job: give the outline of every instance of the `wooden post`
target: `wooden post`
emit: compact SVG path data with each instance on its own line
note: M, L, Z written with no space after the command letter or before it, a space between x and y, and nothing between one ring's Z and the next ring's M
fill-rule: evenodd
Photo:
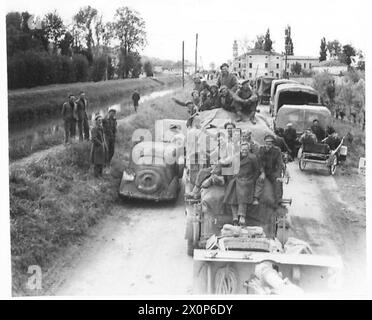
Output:
M198 38L198 33L196 33L196 38L195 53L195 73L197 73L197 54Z
M182 41L182 85L184 88L184 41Z

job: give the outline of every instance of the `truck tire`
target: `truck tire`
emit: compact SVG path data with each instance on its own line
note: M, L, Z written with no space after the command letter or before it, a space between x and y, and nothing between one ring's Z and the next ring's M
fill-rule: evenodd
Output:
M191 239L187 239L187 255L191 257L193 257L194 246L193 245L193 240Z

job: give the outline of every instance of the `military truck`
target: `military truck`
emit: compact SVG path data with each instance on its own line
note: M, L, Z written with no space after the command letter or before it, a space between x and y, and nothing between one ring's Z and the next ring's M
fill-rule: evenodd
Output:
M291 223L288 209L292 199L284 199L284 205L278 207L273 200L273 191L271 183L265 179L263 195L258 206L251 207L247 213L246 226L232 226L232 212L222 203L226 187L215 184L201 190L201 199L185 198L186 229L185 236L188 255L193 256L194 266L193 294L200 294L302 294L306 292L328 292L339 288L339 276L342 269L342 262L339 257L318 256L314 254L309 244L291 235ZM224 123L236 120L235 114L219 109L200 112L200 122L195 122L202 128L192 127L188 129L189 133L198 132L195 143L186 142L186 191L192 189L198 170L208 165L208 151L218 149L218 143L214 138L217 131L223 131ZM263 144L264 136L271 131L265 119L259 114L256 125L246 122L237 122L237 129L251 131L253 139L259 144ZM195 158L207 160L203 162L191 162Z

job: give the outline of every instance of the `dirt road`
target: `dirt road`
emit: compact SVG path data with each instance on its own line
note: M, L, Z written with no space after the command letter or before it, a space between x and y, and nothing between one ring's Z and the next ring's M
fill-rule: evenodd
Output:
M90 239L84 251L65 271L65 279L52 293L56 295L94 295L179 294L192 294L192 259L186 255L184 235L185 218L182 198L175 204L164 204L144 203L139 201L119 204L101 227L99 233ZM293 199L293 203L289 210L293 227L293 236L309 242L316 254L341 255L345 265L345 289L349 292L364 293L363 285L365 265L365 213L362 208L356 209L351 202L342 199L342 191L338 186L337 180L342 176L331 177L325 170L315 170L310 167L304 172L299 171L297 162L289 163L290 183L284 187L284 197ZM361 185L365 182L358 180Z

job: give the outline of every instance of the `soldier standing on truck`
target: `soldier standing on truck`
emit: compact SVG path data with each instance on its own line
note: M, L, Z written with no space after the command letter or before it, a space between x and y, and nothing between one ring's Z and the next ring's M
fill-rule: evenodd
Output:
M254 193L256 180L260 174L260 168L256 157L250 150L248 143L243 143L241 146L239 167L240 166L238 173L231 178L226 187L225 196L223 202L231 206L233 217L233 225L240 225L244 226L246 222L245 220L248 207L248 205L252 204L254 197Z
M138 89L135 89L133 95L132 93L132 98L135 111L136 113L137 111L138 105L139 99L140 101L140 96L137 90Z
M81 91L80 94L79 98L77 101L77 114L78 120L77 120L79 135L79 140L82 141L83 139L83 135L84 133L84 138L85 140L89 140L89 125L87 113L86 111L88 107L88 101L86 98L84 91Z
M75 136L76 127L77 111L77 106L75 101L75 97L72 93L69 96L69 101L64 103L62 108L62 112L61 112L64 123L65 137L65 144L69 143L71 138Z
M116 111L114 108L110 108L107 116L103 121L103 128L106 144L107 142L107 164L110 165L110 163L115 151L115 144L117 128L117 121L115 117L116 113Z
M229 72L229 65L226 63L224 63L220 66L221 72L217 80L217 85L220 89L223 86L225 86L230 90L234 92L238 89L238 81L235 75L230 73Z
M278 147L274 146L275 138L272 134L268 134L264 137L265 145L261 147L259 151L259 155L258 159L261 166L261 173L257 180L254 197L253 205L258 205L261 196L263 191L265 178L269 180L273 187L274 197L274 206L277 207L281 204L282 200L283 192L282 177L281 179L283 164L281 151Z

